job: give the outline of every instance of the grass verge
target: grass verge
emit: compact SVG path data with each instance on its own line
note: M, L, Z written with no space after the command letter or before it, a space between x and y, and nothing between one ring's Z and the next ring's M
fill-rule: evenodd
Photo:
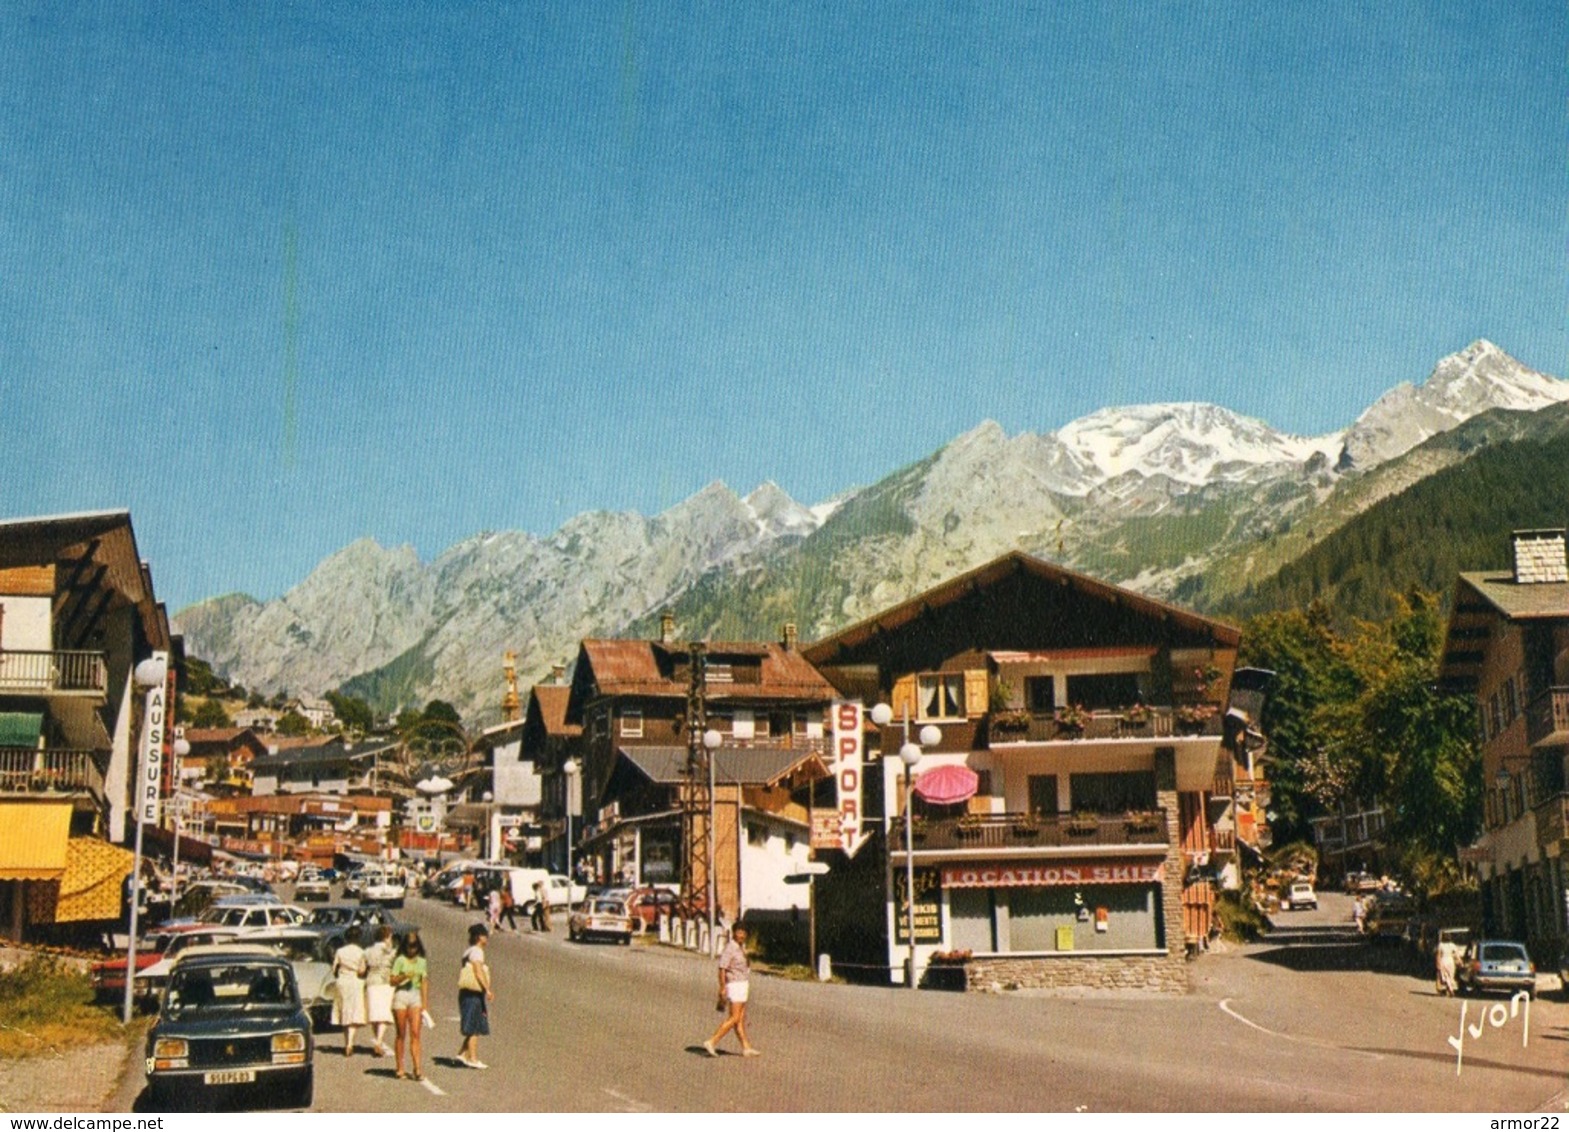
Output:
M46 958L34 958L0 977L0 1058L20 1058L52 1054L78 1046L125 1040L118 1016L112 1010L94 1004L89 976Z

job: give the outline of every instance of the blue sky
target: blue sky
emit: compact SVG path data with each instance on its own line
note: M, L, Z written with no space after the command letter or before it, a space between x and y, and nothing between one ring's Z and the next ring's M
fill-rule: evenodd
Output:
M1207 399L1303 434L1340 428L1392 383L1424 378L1438 358L1485 336L1535 368L1566 376L1566 67L1569 15L1554 1L1504 4L435 4L241 3L4 5L0 25L0 516L126 506L170 608L233 589L274 597L355 537L413 544L427 557L484 528L546 532L586 508L661 510L717 478L743 492L769 478L806 503L883 476L989 417L1013 432L1047 430L1109 403Z

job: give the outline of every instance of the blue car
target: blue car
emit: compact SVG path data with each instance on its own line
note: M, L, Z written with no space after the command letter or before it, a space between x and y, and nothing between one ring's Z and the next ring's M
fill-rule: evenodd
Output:
M1507 993L1524 991L1534 997L1536 992L1536 969L1524 944L1517 941L1485 940L1474 944L1467 950L1457 972L1457 981L1462 992L1501 991Z
M171 971L158 1018L147 1035L145 1065L150 1106L155 1111L207 1108L309 1107L313 1098L313 1032L289 960L260 948L218 949L181 958Z

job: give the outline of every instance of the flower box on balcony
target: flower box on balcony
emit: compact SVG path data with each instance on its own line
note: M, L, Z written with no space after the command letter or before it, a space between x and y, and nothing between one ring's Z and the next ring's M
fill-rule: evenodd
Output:
M1093 813L1076 813L1071 816L1067 823L1067 830L1070 835L1093 835L1099 831L1099 816Z
M1013 836L1023 839L1029 839L1039 836L1041 828L1039 823L1033 819L1021 818L1011 823L1010 831Z
M982 834L983 822L979 816L971 814L961 817L956 824L955 835L961 838L977 838Z
M1027 711L1014 709L995 712L991 720L992 731L999 737L1017 738L1027 735L1030 727L1031 717Z
M1132 811L1125 816L1125 829L1131 833L1154 833L1159 832L1165 820L1160 812Z

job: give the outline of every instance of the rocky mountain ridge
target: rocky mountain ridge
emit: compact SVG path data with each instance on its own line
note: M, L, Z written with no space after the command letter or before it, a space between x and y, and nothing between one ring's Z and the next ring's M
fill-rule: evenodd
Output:
M1378 496L1367 484L1397 465L1425 441L1491 409L1528 411L1569 399L1569 384L1527 368L1482 340L1441 361L1422 385L1396 384L1346 429L1319 437L1296 437L1221 407L1192 402L1100 410L1050 433L1013 435L988 419L921 461L816 507L806 507L769 482L743 497L717 481L651 519L631 512L586 512L545 538L515 531L476 534L423 564L410 547L384 548L365 538L328 557L300 584L273 602L232 595L203 602L175 615L190 652L251 689L319 693L342 685L386 709L440 695L480 722L492 718L501 693L501 653L518 650L520 677L534 679L573 654L580 638L650 630L661 608L674 608L687 636L771 636L785 620L798 623L803 640L820 636L1015 547L1158 596L1206 593L1205 571L1226 566L1231 584L1244 582L1259 555L1239 558L1238 551L1273 541L1306 547Z

